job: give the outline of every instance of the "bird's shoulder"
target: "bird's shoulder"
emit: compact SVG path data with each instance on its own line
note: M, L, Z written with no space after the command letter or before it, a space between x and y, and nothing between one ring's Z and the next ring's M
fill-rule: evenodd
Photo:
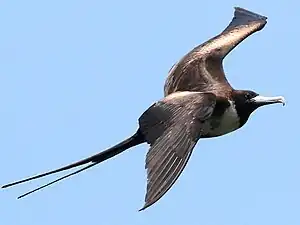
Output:
M216 104L217 99L216 95L212 93L190 92L177 92L170 95L158 101L153 104L143 113L139 119L139 126L141 131L145 137L148 143L154 143L156 139L162 135L167 130L173 127L180 127L185 130L189 133L194 137L198 137L198 131L200 126L199 121L207 119L212 113Z

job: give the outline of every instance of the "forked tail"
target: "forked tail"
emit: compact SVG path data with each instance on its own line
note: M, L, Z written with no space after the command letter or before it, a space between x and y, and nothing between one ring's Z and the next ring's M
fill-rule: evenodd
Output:
M143 135L141 134L139 130L134 134L134 135L114 146L102 152L96 154L87 158L68 165L55 170L54 170L34 176L21 180L4 185L2 188L6 188L22 183L43 177L49 175L56 173L73 168L89 163L91 163L90 164L82 168L64 176L57 179L51 182L39 187L18 197L19 198L25 197L25 196L30 194L38 190L42 189L55 183L66 178L76 174L87 169L100 163L114 156L119 154L124 151L132 147L140 144L144 142L145 142Z

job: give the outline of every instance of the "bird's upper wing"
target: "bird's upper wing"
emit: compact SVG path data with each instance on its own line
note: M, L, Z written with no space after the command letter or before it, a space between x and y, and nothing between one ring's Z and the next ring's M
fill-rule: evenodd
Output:
M216 96L211 93L187 92L178 92L168 96L162 100L152 105L139 119L140 129L150 146L149 150L146 157L147 181L147 191L145 199L145 204L142 210L150 206L162 197L171 187L175 182L183 170L191 154L193 149L201 135L201 130L202 122L209 118L212 113L216 103Z
M225 56L235 47L246 38L250 35L260 30L265 26L267 18L236 6L233 19L223 32L195 48L186 55L170 69L165 85L164 90L165 96L177 91L203 91L201 92L209 91L222 96L226 96L232 89L224 74L222 62Z

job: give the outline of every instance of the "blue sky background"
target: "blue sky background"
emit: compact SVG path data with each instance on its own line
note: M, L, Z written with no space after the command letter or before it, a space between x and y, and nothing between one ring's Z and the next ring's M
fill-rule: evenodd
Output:
M264 30L248 38L226 58L224 66L229 80L236 89L252 89L264 95L284 95L288 101L286 107L275 105L259 109L242 129L222 137L199 142L187 167L176 184L157 204L142 212L136 211L143 206L146 183L146 172L144 168L144 160L148 147L143 144L90 170L21 200L14 199L19 195L48 181L52 180L55 176L0 191L0 223L13 225L94 224L117 225L121 224L142 225L164 224L247 225L300 225L300 200L299 101L299 24L300 18L298 1L202 1L154 1L146 2L129 0L125 1L0 1L0 100L0 134L1 138L0 179L1 184L49 170L88 156L113 145L133 134L137 127L137 119L148 106L163 96L163 85L169 68L193 47L205 41L223 30L231 20L234 6L239 6L267 16L269 21Z

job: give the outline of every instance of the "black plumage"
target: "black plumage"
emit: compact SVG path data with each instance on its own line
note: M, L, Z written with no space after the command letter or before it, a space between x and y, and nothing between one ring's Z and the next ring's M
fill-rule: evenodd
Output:
M23 197L34 192L100 163L134 146L147 142L151 146L146 156L147 182L147 190L145 200L145 204L141 210L145 209L160 199L173 185L185 167L198 140L202 138L210 138L226 134L242 127L247 121L251 113L259 107L264 105L276 103L284 103L284 97L263 97L253 91L233 89L226 78L223 69L222 61L229 52L247 37L265 26L267 18L244 9L237 7L232 20L225 30L220 34L195 48L187 54L170 69L164 88L164 98L158 101L151 106L141 115L137 132L132 136L118 144L104 151L80 161L52 171L5 185L1 188L5 188L75 167L87 164L85 167L18 197Z

